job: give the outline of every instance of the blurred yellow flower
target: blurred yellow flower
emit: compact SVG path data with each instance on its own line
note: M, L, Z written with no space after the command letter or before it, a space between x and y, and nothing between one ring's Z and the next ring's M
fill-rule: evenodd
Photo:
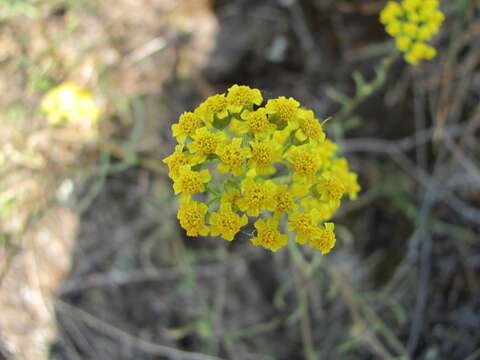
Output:
M414 66L423 59L432 59L436 54L435 49L424 42L429 40L438 32L440 27L444 20L444 15L439 8L439 0L404 0L399 3L393 1L389 1L380 14L380 20L385 26L386 32L396 39L396 47L405 54L403 59Z
M75 83L67 82L48 91L44 96L41 102L41 110L46 113L50 124L55 126L62 125L69 122L96 122L100 115L99 110L91 94L77 86Z

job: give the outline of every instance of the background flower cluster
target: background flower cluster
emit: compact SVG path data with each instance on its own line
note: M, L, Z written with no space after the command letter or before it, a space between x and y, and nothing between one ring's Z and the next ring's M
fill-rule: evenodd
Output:
M287 244L286 230L294 234L296 243L309 245L327 254L335 244L334 224L330 221L345 194L354 200L360 188L355 173L350 172L347 160L337 156L337 145L327 139L321 124L312 111L304 108L295 99L282 97L268 100L264 106L261 91L245 86L233 85L226 94L219 94L209 97L192 112L184 112L172 127L173 135L179 143L172 154L163 161L168 165L175 194L179 194L181 201L177 217L189 236L207 235L218 236L230 241L247 225L249 217L255 218L256 236L251 238L251 242L275 252Z
M439 4L438 0L403 0L400 4L390 0L380 14L380 20L385 26L386 32L395 38L397 48L406 54L404 57L407 62L414 65L423 59L432 59L436 54L436 50L425 42L429 40L438 32L441 25L444 20L444 15L439 9Z

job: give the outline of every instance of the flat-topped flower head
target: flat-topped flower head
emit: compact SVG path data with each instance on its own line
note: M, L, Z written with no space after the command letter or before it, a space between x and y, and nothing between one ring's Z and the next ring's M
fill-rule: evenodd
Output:
M305 244L308 240L316 237L319 232L319 228L318 223L320 219L320 214L317 209L313 209L305 213L301 211L289 214L288 219L287 230L296 232L296 236L295 241L300 244Z
M299 124L299 128L295 134L296 138L300 141L306 141L307 139L313 142L318 143L325 141L326 136L320 123L314 116L313 111L307 110L300 110Z
M310 239L309 246L315 248L319 250L324 254L329 253L334 246L336 241L334 230L334 224L331 222L324 223L324 228L320 228L320 229L316 236Z
M227 111L228 104L227 97L223 94L219 94L208 97L196 110L196 113L201 117L208 127L212 127L215 118L223 119L228 116L228 109Z
M310 246L326 254L333 247L335 240L332 223L323 223L331 220L346 193L352 199L356 197L360 188L357 182L357 175L350 171L346 159L338 157L336 144L327 138L321 124L313 112L301 106L295 99L282 97L269 100L263 108L260 90L234 84L225 94L211 96L191 112L184 112L172 129L178 143L173 153L163 160L168 166L175 194L180 194L180 205L177 215L178 220L189 236L219 236L231 242L252 217L256 232L249 239L253 244L275 252L287 245L287 235L282 233L284 226L293 233L296 242L303 245L310 241ZM406 46L410 52L414 42L408 38ZM417 23L419 32L423 25Z
M284 156L288 161L294 176L294 180L302 182L311 183L315 182L315 177L320 168L321 164L318 157L315 153L316 148L308 144L299 146L292 146L289 150Z
M438 32L441 25L444 20L444 14L440 11L438 0L404 0L399 3L390 0L380 14L380 21L385 25L385 29L387 33L395 38L397 47L401 51L405 53L404 58L410 64L415 65L424 59L428 60L433 58L436 54L435 49L424 42L429 40Z
M261 246L274 252L278 251L278 250L286 245L288 240L288 236L280 233L279 228L278 230L279 225L278 221L273 218L269 218L268 220L260 219L256 221L254 225L257 231L257 236L251 239L251 241L254 245Z
M253 89L248 86L242 85L234 85L228 89L227 99L228 103L228 108L231 112L236 113L240 113L244 109L253 110L253 105L260 105L263 100L261 93L258 89Z
M213 132L205 127L196 130L195 134L192 136L193 140L192 142L188 144L190 152L194 154L194 159L198 162L204 162L208 155L212 155L216 153L222 144L223 145L227 140L226 135L222 132Z
M248 216L259 216L260 211L263 210L273 211L275 207L274 197L275 185L270 180L263 183L257 182L250 178L248 178L242 182L242 197L236 202L241 211L246 212Z
M256 174L265 175L273 174L275 171L273 164L282 160L282 146L274 141L266 141L250 141L249 143L251 147L251 158L248 163L249 169L254 169Z
M199 116L192 112L184 112L179 118L178 123L171 126L173 135L179 143L184 143L187 137L191 137L195 134L196 130L201 127L201 120Z
M179 175L179 171L182 166L187 165L194 165L193 160L191 154L183 151L185 146L183 145L177 145L174 152L162 161L167 164L169 168L169 177L173 179Z
M288 126L289 128L294 129L298 128L298 116L300 103L291 97L288 99L282 96L276 99L269 99L265 107L268 114L272 114L274 118L279 124L280 127Z
M228 241L232 241L237 233L241 230L240 229L248 223L248 219L246 215L241 216L237 213L232 210L230 203L226 202L221 204L218 212L213 212L210 217L209 221L211 225L210 230L212 236L216 236L221 235L222 238Z
M205 187L204 183L211 181L211 176L209 170L193 171L189 165L184 166L180 167L178 176L174 178L174 182L173 186L175 194L181 193L181 199L185 201L189 200L191 195L197 194L205 191Z
M218 170L222 173L232 172L234 176L238 176L244 172L244 168L246 161L246 159L250 157L250 149L242 146L243 138L233 138L232 142L224 147L220 147L217 151L217 155L219 155L221 161L218 165Z
M204 236L208 235L209 231L208 227L205 223L205 217L207 213L208 209L207 205L199 202L193 201L186 201L180 205L180 207L177 216L178 219L182 228L186 230L188 236L196 236L200 235Z

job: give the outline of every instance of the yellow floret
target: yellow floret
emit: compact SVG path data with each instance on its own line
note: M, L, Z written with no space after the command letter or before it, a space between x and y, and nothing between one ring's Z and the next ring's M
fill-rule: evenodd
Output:
M240 230L244 226L248 223L248 219L246 215L241 216L232 210L230 203L225 202L221 204L219 211L211 214L209 221L211 225L210 228L210 232L212 236L216 236L221 235L224 239L228 241L232 241L235 236Z
M227 99L228 103L228 109L234 113L240 113L244 109L253 110L253 105L260 105L263 100L261 93L258 89L253 89L248 86L240 85L234 85L228 89Z
M273 164L282 160L281 145L275 142L271 141L250 141L249 143L251 147L251 158L248 163L249 168L255 170L256 174L264 175L273 174L275 171Z
M218 165L218 170L222 173L226 173L232 170L233 176L238 176L244 172L244 167L246 159L250 157L251 155L250 149L246 148L242 148L242 138L233 138L232 142L224 147L220 147L217 151L217 155L219 156L221 161Z
M214 121L216 117L222 119L228 116L228 109L227 111L228 102L224 94L218 94L209 97L201 104L200 104L195 112L200 116L208 127L212 127Z
M196 236L200 235L204 236L208 235L209 231L208 227L205 224L205 217L209 208L204 204L199 202L193 201L188 201L181 204L177 216L182 227L182 228L186 230L188 236Z
M203 170L199 172L195 171L192 171L189 165L184 166L180 167L178 176L174 180L173 186L175 194L181 193L181 197L182 201L186 201L190 199L190 195L205 192L205 186L203 185L211 180L211 176L209 170Z
M309 111L303 110L300 113L299 128L295 134L295 136L298 140L303 142L307 139L315 143L319 143L325 140L326 136L320 123L314 116L313 111L307 110Z
M191 155L188 153L183 151L185 146L183 145L177 145L174 152L162 161L167 164L169 168L169 178L175 179L179 175L179 171L182 166L187 165L191 165L191 166L195 165Z
M199 163L205 161L208 155L216 154L220 146L225 144L227 140L226 135L222 132L218 132L216 133L212 132L205 127L201 128L196 130L195 134L192 135L193 141L188 144L189 150L194 154L194 159Z
M298 108L300 104L299 102L292 98L286 98L282 96L280 98L268 100L266 106L265 106L267 113L273 115L274 122L278 123L280 128L283 128L288 125L292 129L298 128L298 114L299 110Z
M308 212L294 212L289 214L288 219L287 229L290 231L295 231L296 233L295 241L300 244L305 244L308 239L314 238L318 235L319 231L318 223L320 218L320 214L317 209L313 209Z
M324 223L324 228L321 228L317 235L309 241L309 246L315 248L319 250L324 254L329 253L334 246L336 241L334 230L334 224L330 222Z
M290 167L294 177L294 181L297 181L309 183L313 183L315 180L315 176L320 168L321 164L320 160L316 153L317 148L309 144L298 146L292 146L287 152L284 156L290 164Z
M274 252L278 251L278 250L286 245L288 240L288 236L279 232L278 228L279 224L275 219L271 218L267 220L260 219L256 221L254 225L257 231L257 237L252 238L251 241L254 245L261 246Z
M243 181L241 186L242 190L242 197L236 202L241 211L246 212L248 216L259 216L260 211L263 210L273 211L275 207L274 195L275 191L275 184L271 181L267 181L263 183L257 182L250 178L248 178Z
M406 51L408 50L412 42L410 38L406 36L400 36L396 38L396 44L398 49L405 52Z
M192 137L197 129L199 129L201 125L201 121L200 117L195 114L191 112L186 112L181 115L177 124L173 124L171 128L173 135L179 143L184 143L187 137Z

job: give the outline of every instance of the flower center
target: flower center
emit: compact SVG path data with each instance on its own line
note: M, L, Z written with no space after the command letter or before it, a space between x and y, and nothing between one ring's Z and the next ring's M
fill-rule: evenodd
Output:
M237 217L235 214L224 214L219 220L218 226L223 231L221 232L226 233L237 232L239 227L240 227L238 215Z
M281 103L277 103L276 109L275 109L277 114L282 121L289 122L294 120L297 110L296 106L293 104L282 102Z
M263 143L255 143L252 147L252 159L258 164L262 166L268 165L271 163L273 154L272 147L267 144Z
M196 139L196 142L198 146L199 151L203 153L214 153L216 149L216 145L217 145L214 134L204 134Z
M263 206L267 198L267 195L265 190L262 185L258 184L252 186L247 192L246 197L250 206L255 207L259 207Z
M323 136L323 130L319 122L314 118L306 118L308 119L303 119L301 122L300 127L307 137L314 139L317 139Z
M269 124L267 119L265 115L258 113L250 113L247 120L247 125L249 129L252 133L257 133L266 130Z
M260 243L266 247L270 248L274 246L277 242L278 233L279 232L274 229L266 229L260 232L259 231L258 238Z
M244 158L240 148L234 145L227 145L224 153L222 156L222 161L227 165L231 167L235 167L239 166L243 162Z
M206 107L209 111L213 113L217 113L221 112L225 109L227 105L227 101L225 97L222 95L216 95L209 98L206 103Z
M329 198L333 200L340 200L344 194L345 190L343 186L337 182L333 181L329 181L326 185L326 188Z
M293 162L293 171L303 176L313 176L318 170L318 165L313 156L309 154L303 153L305 154L298 154L295 158Z
M288 192L283 192L276 195L275 199L277 203L276 206L276 210L282 212L288 212L293 206L293 200L291 196Z
M315 225L312 220L310 216L307 214L303 214L296 220L295 224L295 228L297 232L303 235L307 235L312 233Z
M184 133L188 135L193 135L195 132L200 126L200 118L195 115L196 114L190 113L185 113L180 117L179 122L180 127L183 132Z
M203 191L203 185L200 180L199 174L192 171L191 172L184 174L182 178L182 191L188 194L194 194L199 193Z

